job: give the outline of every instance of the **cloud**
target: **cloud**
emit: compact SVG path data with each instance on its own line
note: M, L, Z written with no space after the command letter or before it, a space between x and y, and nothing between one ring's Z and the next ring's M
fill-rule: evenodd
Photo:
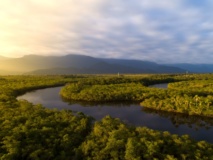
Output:
M0 18L1 22L0 27L0 42L1 46L0 53L18 55L34 53L43 54L49 54L62 52L66 51L79 49L79 39L81 36L78 32L78 25L86 25L86 18L89 14L95 16L96 12L99 13L94 9L98 8L98 1L93 0L87 1L70 1L68 0L56 1L45 0L47 1L39 0L25 0L21 1L9 0L4 2L0 2L0 11L1 9Z
M77 53L100 57L150 60L162 63L189 62L190 63L213 63L211 54L213 50L212 46L213 42L213 24L212 9L213 5L212 1L186 0L164 0L160 1L150 0L134 0L130 1L124 0L77 0L44 0L24 0L20 1L8 0L4 2L0 2L0 21L5 22L0 24L0 54L4 55L17 56L25 54L35 54L52 55L72 53Z

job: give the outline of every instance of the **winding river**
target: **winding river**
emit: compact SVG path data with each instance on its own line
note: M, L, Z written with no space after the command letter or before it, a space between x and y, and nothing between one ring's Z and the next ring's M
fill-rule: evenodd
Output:
M166 112L159 112L141 107L139 104L128 104L124 103L110 104L83 104L72 102L67 102L62 99L59 94L61 87L50 88L37 90L32 92L29 92L21 96L17 97L17 99L24 99L34 104L41 104L46 107L50 109L56 108L60 110L63 109L67 109L78 112L82 112L87 115L94 117L97 121L101 119L107 115L109 115L115 118L119 118L126 123L131 124L137 126L145 126L152 129L164 131L168 131L171 133L181 135L185 134L189 134L193 138L197 140L205 140L213 144L213 119L205 118L204 117L190 116L179 114L169 114ZM154 85L151 87L166 88L167 84Z

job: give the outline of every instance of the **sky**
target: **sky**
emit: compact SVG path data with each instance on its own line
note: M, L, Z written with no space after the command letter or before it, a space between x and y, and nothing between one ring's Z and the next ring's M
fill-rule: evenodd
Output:
M213 0L115 0L5 0L0 1L0 55L10 57L20 57L24 55L34 54L41 55L50 55L57 56L71 54L80 54L104 58L116 58L146 60L161 63L213 63Z

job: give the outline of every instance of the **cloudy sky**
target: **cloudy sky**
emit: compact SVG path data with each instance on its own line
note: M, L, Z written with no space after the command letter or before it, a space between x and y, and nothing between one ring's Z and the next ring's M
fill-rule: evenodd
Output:
M160 63L175 63L179 62L188 63L213 63L213 0L115 0L5 0L0 2L0 55L10 57L18 57L29 54L50 55L65 55L71 53L88 55L97 57L135 59L148 60Z

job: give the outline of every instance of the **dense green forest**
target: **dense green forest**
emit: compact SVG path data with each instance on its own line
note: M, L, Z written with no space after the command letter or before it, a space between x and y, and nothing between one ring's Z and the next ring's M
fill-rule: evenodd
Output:
M105 78L101 77L97 78L82 79L76 83L72 83L67 85L62 89L60 94L65 98L68 99L80 101L103 102L130 101L141 102L142 106L149 108L171 112L175 112L182 113L190 115L199 115L204 116L213 117L213 75L209 74L201 75L154 75L147 77L135 77L137 76L129 77L121 77L113 78L109 77ZM167 83L169 82L168 89L151 88L147 86L158 83Z
M213 81L212 76L207 77L209 78L201 79L197 80L197 79L189 81L185 81L172 83L169 83L168 88L168 89L163 92L158 93L156 94L161 94L161 96L155 97L151 97L144 100L141 104L141 105L158 110L162 110L166 111L184 113L191 115L199 115L204 116L213 117Z
M61 91L62 95L70 99L89 101L135 101L144 103L148 105L154 102L157 103L164 100L166 94L176 98L176 94L185 98L186 96L199 99L193 105L199 109L202 100L202 105L209 105L209 108L204 106L201 113L206 113L211 117L212 99L209 97L212 96L211 84L212 74L204 75L128 75L118 77L111 75L105 76L101 75L97 76L25 76L0 76L0 159L4 160L25 159L31 160L38 159L52 160L53 159L89 159L87 160L124 159L128 160L151 159L213 159L213 145L203 141L195 141L186 135L180 136L172 134L166 131L162 132L149 129L145 127L136 127L128 125L117 119L107 116L100 121L94 122L94 119L83 114L65 110L59 111L55 109L53 110L48 109L41 105L34 105L24 100L16 100L17 96L26 92L36 89L63 85L67 84ZM149 85L159 83L165 83L172 82L167 90L148 87ZM171 111L166 107L164 109L162 104L160 110ZM185 111L184 109L184 113L191 113ZM86 99L82 98L86 95ZM153 102L149 101L153 98ZM208 104L205 100L208 99ZM194 109L192 107L187 109Z
M64 98L74 100L85 101L102 102L129 101L141 101L148 97L146 97L146 95L150 97L159 89L153 88L149 88L146 86L153 84L160 83L164 83L183 80L185 78L181 76L174 76L170 75L170 76L166 75L158 76L142 75L144 76L134 76L112 77L91 77L84 79L81 80L76 83L67 84L61 91L60 93Z

